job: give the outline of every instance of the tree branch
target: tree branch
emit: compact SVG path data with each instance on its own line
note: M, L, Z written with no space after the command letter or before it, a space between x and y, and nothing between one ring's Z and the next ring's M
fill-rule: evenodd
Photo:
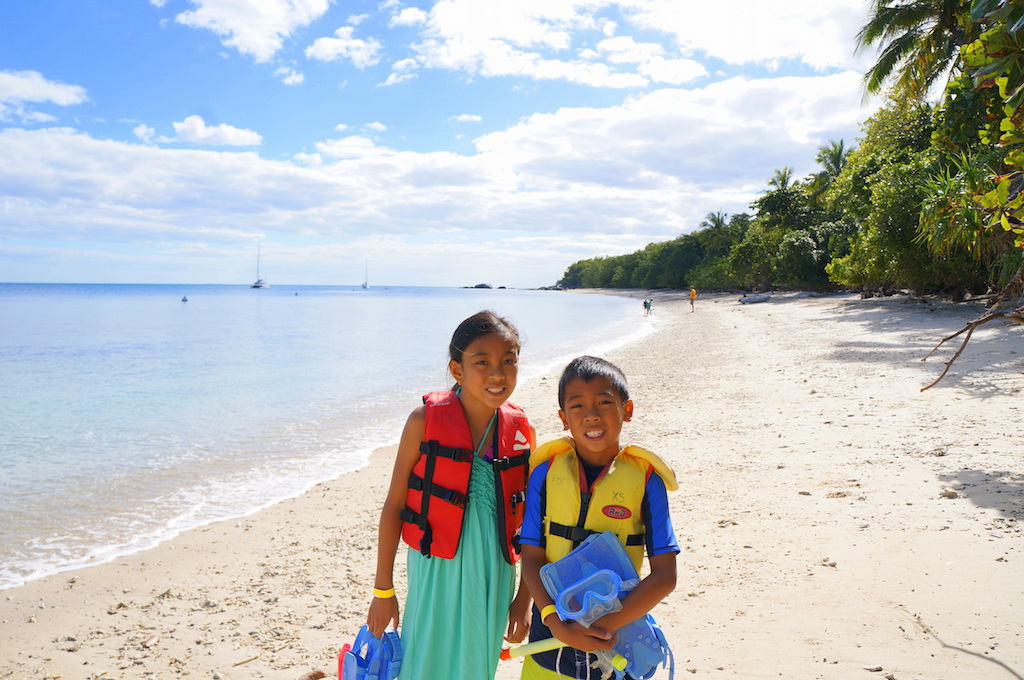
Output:
M1022 262L1015 274L982 315L966 324L962 329L940 341L921 361L925 361L935 353L942 345L966 332L965 336L960 346L951 358L945 363L945 367L941 374L931 383L920 390L922 392L932 387L942 380L949 371L953 364L963 352L970 340L973 333L978 327L997 319L1007 319L1024 325L1024 256ZM1000 306L1016 287L1021 287L1021 294L1014 306L1009 311L1000 311Z

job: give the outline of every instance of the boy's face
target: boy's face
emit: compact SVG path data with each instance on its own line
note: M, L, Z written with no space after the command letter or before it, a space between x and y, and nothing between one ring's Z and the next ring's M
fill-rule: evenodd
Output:
M600 376L588 381L576 377L566 384L563 409L558 410L564 429L568 429L576 443L577 452L588 464L603 465L611 461L619 452L619 438L623 423L631 419L633 411L633 401L623 401L618 391L608 379Z

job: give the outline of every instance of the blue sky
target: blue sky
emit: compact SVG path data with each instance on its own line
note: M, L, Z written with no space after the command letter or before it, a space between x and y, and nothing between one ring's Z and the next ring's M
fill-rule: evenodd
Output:
M273 284L358 284L368 262L372 285L541 285L553 284L574 260L624 253L695 230L710 211L745 211L777 168L792 167L797 178L812 173L817 148L835 139L855 143L862 123L879 104L863 98L862 75L873 54L854 55L854 36L867 15L864 0L696 2L692 0L446 0L420 3L337 0L37 0L5 6L0 41L0 282L246 283L255 277L256 244L261 244L263 276Z

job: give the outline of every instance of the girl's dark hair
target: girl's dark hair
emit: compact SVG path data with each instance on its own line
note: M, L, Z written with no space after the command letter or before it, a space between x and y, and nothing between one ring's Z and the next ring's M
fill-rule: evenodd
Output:
M472 342L487 334L496 333L512 344L517 352L521 349L521 342L518 329L511 321L489 310L483 310L466 319L459 324L453 333L449 346L449 355L452 360L461 364L464 352Z
M559 408L564 409L565 392L567 384L574 379L580 378L585 382L589 382L595 378L600 377L606 378L616 390L624 403L629 400L629 391L625 375L618 367L604 359L588 355L584 355L572 360L564 369L559 382L558 391Z

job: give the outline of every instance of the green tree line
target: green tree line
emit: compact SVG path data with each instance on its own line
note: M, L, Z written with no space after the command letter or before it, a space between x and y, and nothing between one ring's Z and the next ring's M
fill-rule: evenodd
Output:
M823 290L907 288L916 293L941 293L956 298L969 294L1019 295L1024 256L1024 0L875 0L858 38L858 49L879 46L879 61L865 74L866 91L887 96L883 107L862 125L862 135L853 149L840 139L819 147L816 157L818 172L795 179L791 168L777 169L746 214L709 213L693 232L623 255L587 259L570 264L559 283L566 287L664 288L694 287L712 289L780 287ZM945 77L944 93L938 104L929 103L925 96Z

